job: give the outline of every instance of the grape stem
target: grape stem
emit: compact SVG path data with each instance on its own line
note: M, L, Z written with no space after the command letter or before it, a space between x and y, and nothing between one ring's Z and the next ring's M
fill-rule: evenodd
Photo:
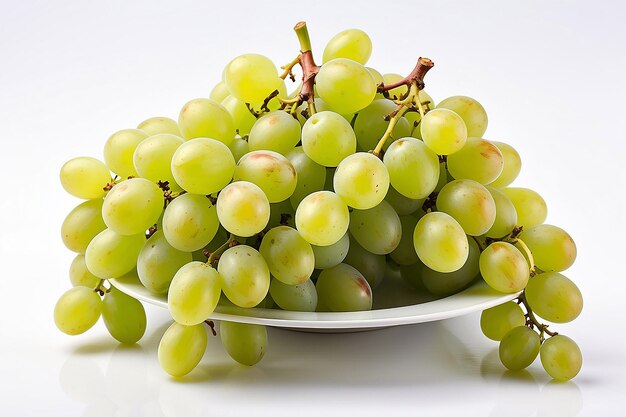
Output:
M98 295L103 296L107 293L110 292L110 288L105 287L104 284L106 281L105 279L101 279L94 289L93 291L98 294Z
M231 247L238 245L239 243L233 234L231 234L228 240L213 252L209 254L208 259L206 263L212 266L213 262L217 261L224 251Z
M535 327L539 330L540 334L540 340L542 344L545 339L545 333L551 337L559 334L557 332L553 332L548 329L548 325L540 323L537 319L527 301L525 295L525 291L517 298L524 306L527 311L526 316L527 320L526 325L531 328Z
M208 325L211 331L213 336L217 336L217 333L215 329L215 323L211 320L205 320L204 323Z
M513 243L515 245L521 247L523 251L524 251L528 258L530 266L529 272L531 277L535 276L536 274L534 258L531 251L525 243L521 239L517 238Z

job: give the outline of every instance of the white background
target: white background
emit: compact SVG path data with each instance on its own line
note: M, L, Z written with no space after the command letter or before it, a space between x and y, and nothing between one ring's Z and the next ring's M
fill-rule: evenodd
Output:
M625 292L625 216L626 30L623 20L626 10L621 1L480 1L343 2L337 1L294 2L90 1L2 1L0 7L0 269L0 415L72 415L160 416L253 414L260 415L395 415L402 414L501 416L532 416L619 415L623 413L626 363L623 302ZM586 299L582 317L556 329L576 339L584 353L584 366L578 378L567 384L552 384L537 360L525 374L509 374L499 365L494 344L480 334L477 314L446 321L356 334L320 335L271 330L269 353L258 366L250 369L233 364L214 338L199 368L183 381L174 381L157 367L156 345L168 322L167 311L148 306L149 328L139 347L118 347L101 323L84 335L69 338L55 329L51 314L56 300L69 286L67 270L73 255L62 246L59 230L65 214L79 202L62 191L57 172L64 161L80 154L101 158L103 143L110 134L156 115L175 117L186 100L208 95L228 60L243 52L268 54L278 65L290 61L299 49L291 27L302 18L308 21L317 58L329 38L343 28L358 27L368 31L375 48L369 64L383 72L408 73L419 55L431 57L437 66L427 75L427 90L437 101L456 93L475 97L486 107L490 120L486 138L512 143L522 155L524 167L516 184L537 189L549 203L548 222L566 228L578 243L578 262L565 273L579 285Z

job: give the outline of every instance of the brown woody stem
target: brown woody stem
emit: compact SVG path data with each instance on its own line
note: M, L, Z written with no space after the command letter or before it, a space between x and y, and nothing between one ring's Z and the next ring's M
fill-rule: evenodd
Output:
M414 83L416 84L418 89L420 90L424 89L424 77L426 74L434 65L433 61L428 58L420 57L411 73L402 79L394 83L388 84L380 84L378 87L378 92L382 93L403 85L409 86Z

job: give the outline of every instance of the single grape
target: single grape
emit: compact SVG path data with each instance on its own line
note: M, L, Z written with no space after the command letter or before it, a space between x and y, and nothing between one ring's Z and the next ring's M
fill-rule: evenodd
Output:
M243 156L237 164L233 177L234 181L248 181L257 185L266 195L270 203L274 203L286 200L292 195L296 187L297 181L297 172L289 160L284 156L276 152L265 150L252 151Z
M264 299L268 292L270 281L270 273L266 262L261 254L252 247L244 245L238 245L228 249L220 256L218 266L218 271L222 279L221 286L224 293L232 303L240 307L248 308L256 306Z
M288 113L284 111L274 111L260 117L251 128L248 141L251 151L258 150L270 150L285 155L295 147L300 140L301 134L301 124Z
M319 191L310 194L302 200L297 208L295 216L296 226L298 231L303 238L312 245L323 246L328 246L333 244L340 240L348 230L350 219L348 208L341 198L334 193L329 191Z
M359 244L368 251L380 255L390 254L399 244L402 236L402 231L400 219L389 203L382 201L379 205L367 210L353 210L350 214L350 220L349 229L351 234Z
M545 320L555 323L565 323L573 320L581 313L583 306L583 300L581 292L575 284L569 279L563 275L556 272L546 272L532 277L529 281L525 292L528 303L534 312Z
M502 339L499 346L499 356L502 363L509 369L515 371L523 369L529 366L536 358L539 353L540 347L540 336L533 330L524 326L518 326L510 330Z
M526 259L516 247L506 242L497 241L492 243L484 250L480 256L480 271L483 278L489 286L497 291L505 293L514 293L523 290L528 282L529 278L529 266Z
M238 162L244 155L250 151L248 141L241 138L237 137L228 146L230 150L233 155L235 161Z
M364 65L370 57L372 49L372 42L368 35L363 31L359 29L347 29L337 34L329 41L324 50L323 55L323 64L336 58L346 58L357 62Z
M286 284L291 285L300 284L308 280L312 273L315 266L315 258L313 250L310 244L300 236L296 230L287 226L278 226L268 231L263 238L260 246L259 251L267 263L270 273L277 279Z
M168 307L173 319L177 322L188 326L199 324L208 319L215 309L221 293L220 284L221 278L216 270L206 263L200 262L191 262L182 266L176 273L173 278L169 287L168 296Z
M548 374L557 381L566 381L575 377L579 372L582 366L582 354L577 344L569 337L562 335L556 335L543 342L540 351L540 357L542 365Z
M542 224L545 220L547 216L547 205L544 199L536 192L530 189L524 188L519 188L507 187L500 190L510 199L515 208L517 215L517 223L527 229Z
M372 304L372 291L367 281L359 271L349 265L342 263L334 267L322 271L318 277L316 285L318 296L318 304L331 311L352 311L371 310Z
M457 114L450 110L442 108L438 108L427 113L422 120L420 126L420 132L425 144L433 151L440 155L450 155L460 150L464 147L468 136L466 127L462 118Z
M389 175L387 169L382 161L377 157L370 153L360 152L348 156L338 165L333 178L333 187L335 191L344 201L348 206L361 210L370 209L380 204L387 193L389 186Z
M319 246L311 245L314 253L315 261L315 269L326 269L337 265L344 260L348 252L350 245L350 240L349 235L347 232L340 240L333 244L328 246Z
M350 59L342 58L336 58L324 63L321 67L315 79L317 93L330 107L334 111L341 114L352 114L368 106L374 99L377 87L371 73L361 64Z
M479 102L472 98L464 96L452 96L441 101L436 107L438 108L443 108L451 110L458 114L463 120L467 128L468 137L482 137L487 128L488 122L488 118L485 110Z
M78 254L73 260L70 267L69 272L70 281L74 287L79 286L83 286L91 288L95 288L100 284L100 279L91 273L87 268L85 260L85 256L82 254Z
M385 256L372 253L363 248L352 236L351 238L348 252L343 262L343 263L351 266L360 272L367 281L371 288L375 288L385 279L386 267Z
M112 286L107 294L105 294L102 304L102 316L105 324L110 334L117 340L122 343L129 344L133 344L139 341L143 336L145 332L147 323L145 310L141 302L125 294Z
M66 162L62 167L60 171L60 180L63 187L69 194L82 199L97 199L103 197L106 193L104 188L111 180L111 175L107 166L99 160L89 157L77 157Z
M63 242L67 248L76 253L84 253L89 243L95 236L106 228L102 215L102 211L103 199L93 199L84 202L73 209L64 220L61 227L61 235Z
M219 83L214 86L209 95L209 98L214 101L220 103L228 96L230 95L230 91L229 91L225 81L220 81Z
M452 181L443 187L437 196L437 209L450 215L461 225L467 235L478 236L485 234L494 224L496 217L496 204L491 194L484 186L477 182L472 180L461 179Z
M163 210L164 202L163 191L154 183L143 178L133 178L115 185L107 195L102 206L102 216L105 223L110 229L122 235L133 235L146 232L145 231L157 222Z
M270 205L267 197L263 190L253 183L245 181L238 181L228 185L219 193L216 205L218 219L223 227L229 232L238 236L248 237L256 234L263 230L268 223L270 215Z
M142 141L148 137L148 134L142 130L136 129L125 129L117 132L110 136L106 142L104 148L104 158L107 168L123 179L133 176L137 176L133 161L133 156L137 147Z
M144 233L126 236L117 233L110 229L106 229L95 236L88 246L85 253L85 260L87 267L92 274L102 279L117 278L132 270L137 264L137 259L146 239Z
M395 140L385 154L383 160L388 171L391 185L401 194L406 197L413 199L422 199L427 197L435 188L439 180L440 169L438 156L421 141L414 138L409 137Z
M210 99L198 98L190 101L185 104L179 113L178 122L182 137L187 140L197 138L208 138L216 140L228 145L233 139L235 135L235 127L232 117L226 108L220 104Z
M164 235L170 245L181 251L190 252L201 249L207 245L216 235L219 225L216 208L212 203L205 195L191 194L187 193L180 196L175 199L169 204L165 210L162 221Z
M496 216L493 224L489 230L484 234L488 237L495 238L501 238L511 233L517 224L517 213L513 204L509 198L500 190L487 186L487 189L493 198L496 206Z
M492 141L490 142L499 149L503 157L503 168L500 174L490 185L493 187L499 188L507 186L515 180L521 170L522 161L520 156L516 150L512 146L502 142Z
M177 122L167 117L152 117L141 122L137 127L137 129L141 130L150 136L161 134L169 134L181 137L181 133Z
M468 239L469 250L467 259L461 268L455 271L446 273L433 270L425 266L421 266L421 275L422 283L428 292L441 296L454 294L467 287L479 275L479 260L481 252L476 242L472 239Z
M317 306L317 292L314 283L309 279L300 284L294 285L288 285L272 277L270 284L269 292L272 298L281 309L291 311L297 311L314 312Z
M219 331L222 344L230 356L236 361L244 365L252 366L259 362L263 357L267 349L267 331L265 326L224 321L221 321Z
M181 137L171 134L162 133L151 136L139 143L135 150L133 157L133 164L138 175L152 182L168 182L170 189L176 189L180 188L176 182L171 169L171 161L175 151L185 142Z
M234 127L237 133L242 136L249 134L254 124L256 123L257 119L250 111L244 102L231 95L227 95L220 103L229 113L232 118Z
M385 199L394 209L400 216L410 215L417 212L418 210L423 214L425 213L421 210L419 210L423 205L425 199L412 199L401 194L397 191L391 186L389 186Z
M237 57L228 63L223 73L224 80L230 93L241 101L249 103L260 103L274 91L280 89L280 83L284 83L278 76L278 72L276 67L270 59L262 55L256 54L245 54Z
M290 198L290 202L294 210L295 210L303 199L308 195L314 192L323 190L326 179L326 169L322 166L318 164L308 157L300 145L288 152L286 156L291 162L297 173L297 182L295 190Z
M418 222L413 235L414 243L416 252L420 259L425 265L434 270L440 272L452 272L461 268L465 263L468 257L469 251L469 246L467 238L462 228L455 219L446 213L438 212L430 212L423 216Z
M101 314L102 308L102 301L99 295L91 288L80 286L76 286L67 291L60 297L55 306L54 311L54 318L56 326L64 333L71 335L77 335L83 333L93 326L97 321Z
M166 331L161 339L158 349L158 359L161 366L169 375L176 377L181 377L189 373L198 365L206 350L207 342L207 336L203 324L191 326L187 326L174 322L170 326Z
M420 259L415 251L415 247L413 243L413 233L419 219L413 216L399 216L401 227L401 238L398 245L389 255L398 265L411 265L417 262Z
M522 308L515 301L510 301L505 303L485 310L481 313L480 324L483 334L491 340L499 341L511 330L516 327L524 326L526 320Z
M385 82L382 74L377 70L374 68L370 67L366 67L373 77L377 86Z
M470 179L478 182L482 184L489 184L496 180L503 170L504 163L504 159L499 149L492 143L484 139L469 137L464 147L447 158L447 166L450 173L455 179Z
M545 224L540 224L523 230L519 237L528 247L532 252L536 266L544 271L563 271L570 267L575 261L577 253L577 248L572 238L566 231L556 226Z
M330 111L321 111L313 115L307 120L302 129L302 143L303 149L307 156L317 163L324 166L331 167L336 167L342 160L356 151L356 138L351 126L341 115Z

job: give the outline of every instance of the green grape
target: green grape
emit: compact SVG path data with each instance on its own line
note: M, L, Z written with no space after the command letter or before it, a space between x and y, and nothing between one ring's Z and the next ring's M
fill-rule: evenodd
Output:
M214 101L220 103L228 96L230 95L230 91L229 91L225 81L220 81L219 83L214 86L210 93L209 98Z
M108 228L122 235L133 235L146 232L145 231L157 222L163 210L164 201L163 192L156 184L143 178L132 178L114 186L104 200L102 208L102 217Z
M413 199L405 196L401 194L397 191L391 186L389 186L385 199L394 209L400 216L410 215L414 213L423 206L425 199Z
M317 95L328 104L333 111L342 114L352 114L368 106L374 99L377 88L373 77L369 71L361 64L355 61L344 58L335 58L323 64L315 78Z
M496 238L501 238L511 233L518 223L517 218L517 213L515 207L509 198L500 190L487 186L486 188L492 196L496 206L496 215L494 223L491 227L485 234L487 237Z
M423 282L422 277L424 271L426 267L420 260L414 264L407 266L396 265L395 262L387 262L388 270L393 271L397 271L401 280L411 288L420 292L427 290ZM439 282L433 282L433 293L437 292ZM448 292L448 284L444 285L444 290Z
M301 124L288 113L284 111L274 111L260 117L252 127L250 131L248 142L251 150L270 150L285 155L293 149L300 140L301 134Z
M562 229L556 226L545 224L542 224L523 230L519 237L526 244L533 254L535 265L543 271L554 271L558 272L563 271L570 267L575 261L577 253L577 249L575 243L569 234Z
M466 127L462 118L457 114L449 109L439 108L426 113L420 124L420 132L425 144L433 151L440 155L451 155L463 148L468 137Z
M202 195L186 193L174 199L165 210L162 221L164 235L170 245L181 251L190 252L201 249L211 242L216 235L219 225L216 208L206 196Z
M314 283L309 279L300 284L294 285L289 285L273 278L270 283L269 293L275 302L281 309L289 311L297 311L314 312L317 306L317 292Z
M233 118L227 109L220 104L210 99L198 98L186 103L180 111L178 121L179 127L183 138L187 140L197 138L208 138L216 140L228 145L234 139L235 133L235 128Z
M353 154L356 150L356 137L349 122L344 119L340 114L328 111L322 111L313 115L307 120L302 129L302 143L303 149L307 156L317 163L324 166L331 167L335 167L347 156Z
M367 281L371 288L377 287L383 280L385 278L386 268L385 256L373 254L365 249L351 236L348 253L343 261L343 263L351 266L360 272Z
M297 182L295 190L290 198L290 203L295 210L302 200L308 195L314 192L323 190L326 179L326 169L315 162L305 154L303 148L299 146L288 152L286 156L291 162L297 173Z
M336 168L326 168L326 179L324 185L324 190L331 191L335 192L334 191L333 185L334 175L336 171Z
M236 361L244 365L252 366L259 362L264 356L267 349L267 331L265 326L250 324L220 321L220 336L222 344L230 356Z
M432 151L421 141L414 138L408 137L394 141L385 154L383 159L384 163L388 170L391 184L399 193L406 197L413 199L422 199L427 197L435 188L439 180L440 169L438 156Z
M171 165L171 170L176 182L185 190L191 193L208 195L219 191L231 181L235 168L235 160L229 148L217 140L205 138L197 138L185 142L177 149L172 158Z
M520 156L516 150L511 146L503 142L491 141L492 144L496 146L503 156L503 169L499 176L492 182L489 184L493 187L499 188L507 186L515 180L521 170L522 161Z
M505 303L485 310L481 313L480 324L483 334L490 339L497 341L501 341L506 334L515 327L524 326L526 321L524 313L521 307L515 301L510 301Z
M80 254L73 259L70 267L69 272L70 281L74 287L79 286L83 286L91 288L95 288L100 284L100 279L91 273L87 268L84 255Z
M504 162L503 156L499 149L492 143L484 139L470 137L463 148L447 158L447 166L450 173L455 179L470 179L478 182L484 185L492 183L500 175L503 170Z
M238 245L228 249L221 255L218 265L218 271L222 279L221 287L224 293L231 302L240 307L249 308L258 305L267 295L269 289L270 279L270 274L268 266L262 255L252 247L244 245Z
M479 273L479 264L480 250L476 242L472 239L468 239L469 248L468 257L466 261L461 268L456 271L446 273L435 271L423 265L421 272L422 282L427 291L433 294L440 295L450 295L458 292L466 287L476 278Z
M310 194L303 199L296 209L295 220L297 229L301 236L308 242L313 245L322 246L328 246L334 244L342 238L348 229L350 218L348 207L338 195L329 191L319 191Z
M238 162L241 158L243 156L250 151L249 143L245 139L239 138L235 138L228 146L230 150L233 155L235 161Z
M250 111L244 102L231 95L229 95L223 99L220 103L230 114L232 118L235 129L239 135L248 135L250 132L257 119Z
M139 279L146 288L155 293L166 293L175 274L182 266L192 261L192 256L190 253L181 251L171 246L162 231L157 231L145 242L137 259L137 271Z
M368 282L358 270L347 264L342 263L334 267L322 271L317 280L316 286L318 297L318 306L322 306L324 310L339 312L344 311L356 311L371 310L372 306L372 291Z
M157 134L144 139L136 148L133 157L133 161L135 169L139 176L156 183L160 181L169 183L170 189L175 189L179 188L175 181L171 167L171 160L178 147L184 143L184 140L178 136L171 134Z
M377 157L370 153L361 152L350 155L340 162L333 177L333 187L335 191L344 201L348 206L361 210L370 209L381 203L387 193L389 186L389 175L383 162Z
M333 244L328 246L319 246L311 245L314 253L315 263L315 269L326 269L337 265L345 259L350 246L350 240L347 232L340 240Z
M217 212L217 216L221 225L229 232L235 235L246 237L252 236L263 230L269 222L270 212L270 205L267 196L257 185L247 181L238 181L228 185L219 193L216 206Z
M315 265L315 258L313 250L310 244L300 236L296 230L287 226L278 226L268 231L264 236L260 246L259 251L267 263L270 273L277 279L286 284L291 285L300 284L308 280L313 272Z
M282 225L286 225L295 228L295 211L291 205L290 200L286 200L281 202L270 204L270 218L265 230L268 230L274 227Z
M123 179L133 176L137 176L133 161L133 156L138 144L148 137L148 134L142 130L136 129L125 129L115 133L109 137L104 146L104 158L107 168Z
M569 337L562 335L556 335L544 341L540 349L540 357L543 367L550 376L558 381L566 381L575 377L579 372L582 366L582 354L577 344Z
M181 377L189 373L198 365L206 350L207 342L207 336L203 324L191 326L187 326L174 322L170 326L166 331L161 339L158 348L158 359L161 366L169 375L176 377Z
M169 134L181 137L181 133L177 122L170 118L166 117L152 117L141 122L137 127L137 129L141 130L150 136L161 134Z
M446 163L440 163L439 166L439 178L436 186L434 191L438 192L449 182L455 180L449 174L446 167Z
M208 264L203 262L191 262L182 266L176 273L173 278L169 287L168 296L168 308L172 317L177 322L188 326L199 324L208 319L215 309L221 293L220 284L221 278L216 270Z
M443 187L437 196L437 209L450 215L461 225L466 234L473 236L479 236L485 234L494 224L496 217L496 205L494 199L488 190L484 186L477 182L472 180L461 179L452 181Z
M277 68L269 58L258 54L245 54L237 57L228 63L223 73L224 80L230 93L241 101L248 103L260 103L274 91L281 89L281 83L284 87L284 82L278 76Z
M484 250L480 256L480 271L483 278L489 286L497 291L505 293L515 293L524 289L529 279L529 266L527 261L523 254L514 246L506 242L497 241L492 243Z
M292 195L296 187L297 181L297 172L289 160L284 156L276 152L264 150L252 151L243 156L237 164L233 177L233 181L248 181L258 186L265 194L270 203L274 203L286 200Z
M357 62L364 65L370 57L372 50L372 42L368 35L363 31L359 29L347 29L334 36L327 44L323 52L323 64L336 58L346 58Z
M384 83L384 79L381 73L377 70L371 67L366 67L366 69L370 72L374 79L377 86Z
M102 218L102 211L103 199L94 199L83 202L72 210L63 221L61 228L61 235L63 242L67 248L74 252L80 253L84 253L90 241L99 233L107 227Z
M467 237L458 222L448 214L440 212L431 212L424 215L418 222L413 234L415 249L421 261L429 268L439 272L451 272L456 271L464 265L468 257L469 251L469 245Z
M546 220L547 214L547 205L544 199L536 192L530 189L524 188L511 188L502 188L501 190L511 201L515 208L517 215L517 223L527 229L541 224Z
M398 265L411 265L420 260L415 251L415 247L413 243L413 232L419 219L412 216L399 216L401 227L401 238L398 245L389 255Z
M566 277L556 272L546 272L535 276L530 279L525 292L527 302L534 312L545 320L555 323L564 323L572 321L582 312L583 302L582 294L576 285Z
M91 288L80 286L76 286L67 291L60 297L55 306L54 311L54 317L55 323L59 330L69 335L77 335L83 333L92 327L97 321L101 314L102 308L102 301L99 295Z
M147 321L144 307L139 301L125 294L114 287L111 287L108 293L105 294L102 304L102 316L105 324L110 334L117 340L122 343L129 344L133 344L139 341L145 333Z
M536 358L539 353L541 343L539 335L533 330L524 326L517 326L506 333L502 339L499 346L499 357L504 366L513 371L521 370L529 366Z
M353 210L350 214L350 220L349 229L351 234L358 243L368 251L380 255L390 254L398 245L401 239L402 232L400 219L396 212L386 201L382 201L380 204L373 208L365 210Z
M60 171L60 180L63 187L69 194L82 199L97 199L103 197L107 192L103 189L111 180L111 175L107 166L99 160L89 157L77 157L66 162L62 167Z
M137 259L146 239L143 233L127 236L121 235L110 229L105 229L93 238L86 250L85 255L85 260L87 267L92 274L102 279L117 278L134 269L137 264Z
M354 130L358 146L365 151L374 149L384 134L389 124L388 116L397 109L397 105L389 100L384 99L382 100L375 100L365 108L360 111L354 123ZM410 123L402 116L396 124L392 132L391 137L395 139L408 136L411 130ZM383 148L386 151L392 141L388 139Z
M464 96L452 96L441 101L436 107L452 110L462 118L467 128L468 137L482 137L487 128L488 122L488 118L485 110L479 102L472 98Z

